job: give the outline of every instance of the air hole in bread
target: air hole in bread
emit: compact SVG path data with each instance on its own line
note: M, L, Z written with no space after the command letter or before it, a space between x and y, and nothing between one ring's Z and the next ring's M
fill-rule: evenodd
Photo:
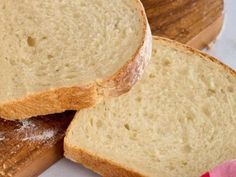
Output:
M154 119L155 118L153 113L149 113L151 114L148 114L148 118L150 119Z
M172 166L167 166L167 169L171 171L173 171L175 168Z
M124 127L128 130L130 130L130 128L129 124L124 124Z
M146 112L144 112L143 115L145 118L148 117L148 113Z
M12 66L16 65L16 61L14 60L8 60L8 58L6 56L5 59L6 61L10 61L9 62Z
M224 89L220 89L220 90L221 93L225 93L225 90Z
M45 73L40 73L42 72L34 74L39 77L41 77L45 75Z
M137 102L141 102L142 100L142 98L141 97L137 97L136 100Z
M212 89L208 89L207 92L207 96L210 97L215 95L216 93L216 91Z
M77 77L77 75L75 74L68 74L68 75L64 77L67 79L72 79Z
M150 74L149 77L150 78L155 78L155 75L154 74Z
M80 5L80 7L86 7L86 3L81 2ZM98 3L99 5L99 2Z
M190 145L185 145L182 150L183 150L184 153L190 153L192 149Z
M32 20L33 19L32 16L28 16L27 19Z
M28 46L30 47L34 47L36 45L36 41L33 37L29 36L27 39Z
M153 51L153 55L157 54L157 49L153 49L152 53Z
M106 139L112 140L112 136L110 135L105 136L108 138Z
M234 82L232 78L228 76L227 77L227 81L228 79L229 83L233 83Z
M234 88L231 86L230 86L227 88L228 92L233 93L234 92Z
M96 123L97 128L101 128L103 126L102 121L98 120Z
M163 63L164 66L168 66L172 63L168 60L164 60Z
M47 59L52 59L54 57L51 55L46 56L49 58Z
M208 107L206 106L202 108L203 113L207 116L210 116L211 114L211 113Z
M119 21L116 21L115 25L114 23L114 30L117 30L119 25Z
M95 67L97 65L95 63L91 63L90 65L91 67Z
M130 137L131 140L137 140L137 133L135 132L131 134Z
M93 126L93 119L90 119L90 125Z
M45 36L41 38L43 39L41 40L46 40L47 38L47 36Z
M188 122L193 122L194 118L194 116L191 112L189 115L188 114L186 118Z

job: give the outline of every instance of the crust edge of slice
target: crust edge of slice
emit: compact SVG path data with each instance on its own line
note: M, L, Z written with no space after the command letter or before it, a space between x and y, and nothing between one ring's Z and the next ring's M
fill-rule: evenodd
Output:
M78 149L74 147L70 147L66 144L64 144L64 150L65 154L64 154L66 158L71 159L75 162L83 164L84 166L92 170L105 177L116 177L120 176L129 177L147 177L131 169L123 167L120 165L116 163L105 159L101 157L96 156L96 155L86 151L87 150L79 149Z

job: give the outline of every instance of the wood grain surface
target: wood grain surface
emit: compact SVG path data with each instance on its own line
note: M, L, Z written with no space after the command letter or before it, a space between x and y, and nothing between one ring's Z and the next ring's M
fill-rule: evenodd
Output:
M34 118L27 120L16 122L10 121L0 120L0 177L30 177L35 176L47 168L61 157L63 153L62 142L66 128L67 128L74 115L74 112L67 112L65 113L45 116Z
M208 39L210 35L211 37L215 39L222 26L223 20L224 0L141 0L145 8L152 31L153 35L157 35L169 38L183 43L187 43L193 39L206 29L208 29L205 33L206 39L205 43L212 42ZM217 27L218 31L212 31L212 29L216 29ZM214 26L215 22L218 24ZM195 42L199 42L196 39Z
M5 121L0 118L0 177L29 177L36 176L46 169L56 161L61 158L63 153L62 146L63 136L68 125L74 114L74 112L67 112L65 113L52 115L35 118L30 119L26 121L16 122ZM158 35L170 38L190 45L199 48L205 47L209 43L215 39L221 28L223 21L223 0L142 0L145 7L152 30L153 35Z

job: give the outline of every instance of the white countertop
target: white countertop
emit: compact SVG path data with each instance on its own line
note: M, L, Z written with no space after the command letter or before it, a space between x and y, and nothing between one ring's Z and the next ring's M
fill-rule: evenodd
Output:
M226 14L225 18L225 22L223 30L219 36L216 42L213 46L209 51L205 51L216 57L226 64L230 66L234 69L236 69L236 1L234 0L226 0L225 14ZM79 165L69 161L64 158L55 164L42 174L40 177L93 177L97 177L99 176Z

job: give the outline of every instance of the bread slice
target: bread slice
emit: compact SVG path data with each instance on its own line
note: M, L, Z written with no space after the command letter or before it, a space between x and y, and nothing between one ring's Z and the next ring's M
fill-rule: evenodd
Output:
M80 111L76 115L67 132L64 142L65 156L73 161L81 163L85 166L106 177L197 177L224 160L236 158L236 72L214 58L176 42L161 38L155 38L153 45L153 53L151 61L141 80L130 92L115 99L107 99L96 107Z
M139 0L98 0L94 1L82 0L47 0L43 1L21 0L1 0L0 5L0 38L1 42L0 53L0 117L8 119L19 119L28 118L34 116L62 112L66 110L76 110L93 105L104 97L109 96L117 96L128 91L137 80L142 73L145 65L151 53L152 37L143 7Z

